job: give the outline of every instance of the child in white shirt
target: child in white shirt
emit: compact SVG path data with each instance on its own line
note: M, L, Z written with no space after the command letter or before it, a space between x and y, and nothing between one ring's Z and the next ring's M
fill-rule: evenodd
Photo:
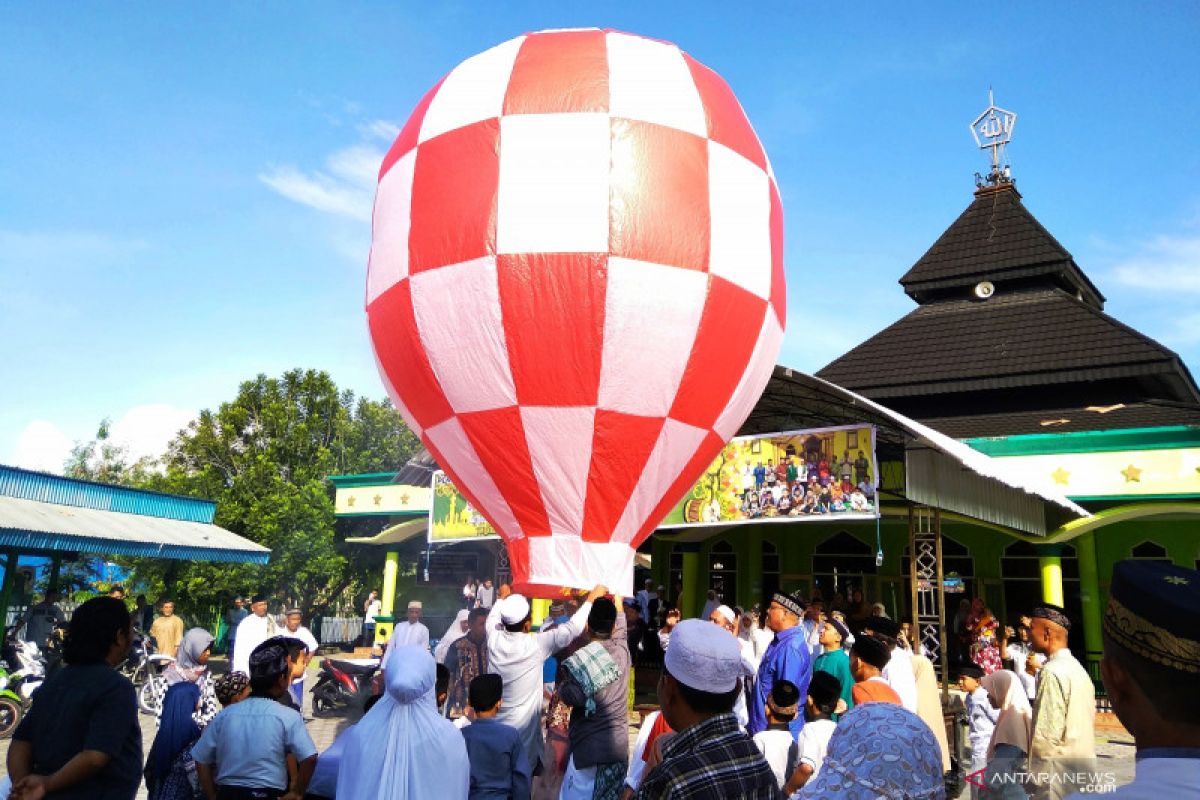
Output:
M840 681L829 672L815 671L809 686L805 709L805 724L798 739L799 756L797 765L784 788L789 797L819 773L825 757L829 741L837 727L831 716L838 712L841 690Z
M774 682L765 710L769 728L754 735L753 739L773 772L780 788L784 787L799 761L799 745L793 737L789 727L799 710L800 693L795 684L785 679Z

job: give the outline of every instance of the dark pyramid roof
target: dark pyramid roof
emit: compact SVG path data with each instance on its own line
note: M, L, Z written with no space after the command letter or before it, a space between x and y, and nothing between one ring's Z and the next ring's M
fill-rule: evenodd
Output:
M1100 309L1105 298L1075 264L1071 255L1037 220L1023 205L1020 194L1011 182L976 190L974 200L899 281L907 293L920 303L956 288L969 287L987 279L998 286L1005 282L1039 276L1052 276L1054 282Z
M817 376L875 399L920 396L1152 376L1158 376L1173 387L1165 398L1193 404L1200 402L1194 382L1175 353L1058 287L1006 291L1002 286L989 300L957 299L925 304L816 372Z

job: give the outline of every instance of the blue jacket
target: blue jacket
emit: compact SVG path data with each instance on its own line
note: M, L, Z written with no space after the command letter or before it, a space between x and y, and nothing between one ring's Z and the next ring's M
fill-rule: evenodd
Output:
M765 707L773 686L777 680L789 680L797 686L802 702L806 695L812 672L811 657L803 626L797 626L776 634L764 654L758 671L754 702L750 703L747 731L752 735L767 729ZM800 711L789 727L794 737L798 737L804 723L803 702Z

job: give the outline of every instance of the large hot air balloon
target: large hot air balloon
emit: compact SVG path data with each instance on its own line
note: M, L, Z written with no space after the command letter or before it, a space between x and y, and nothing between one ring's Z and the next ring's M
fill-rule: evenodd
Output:
M382 162L375 205L366 299L370 333L382 376L397 409L465 495L506 541L516 586L535 593L602 583L630 592L634 551L742 425L769 379L785 329L785 290L780 196L765 152L732 91L719 75L668 43L610 30L539 31L513 39L461 62L422 98Z

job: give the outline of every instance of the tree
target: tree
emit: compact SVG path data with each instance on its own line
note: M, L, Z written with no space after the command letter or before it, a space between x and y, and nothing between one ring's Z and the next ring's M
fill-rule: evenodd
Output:
M325 480L330 474L397 471L421 445L388 401L372 401L338 389L327 372L296 369L274 379L262 375L241 384L236 398L214 410L205 410L171 444L161 460L163 471L121 476L144 488L209 499L217 503L216 524L273 550L268 566L127 559L137 582L156 592L169 585L174 598L185 608L199 609L223 603L239 592L265 592L310 614L324 612L366 572L372 555L344 544L346 536L361 533L362 524L335 525L332 486Z
M86 442L76 442L64 466L63 474L68 477L118 485L137 486L144 484L158 465L155 459L146 456L131 463L128 448L111 440L111 420L106 418L100 422L94 439Z

